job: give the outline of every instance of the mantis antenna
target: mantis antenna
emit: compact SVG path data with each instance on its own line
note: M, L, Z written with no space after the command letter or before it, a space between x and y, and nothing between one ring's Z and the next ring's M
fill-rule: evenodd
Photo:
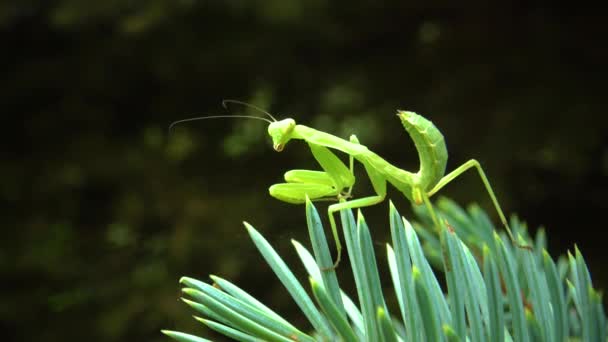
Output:
M169 133L175 125L180 124L186 122L202 120L208 119L225 118L245 118L261 120L269 123L273 123L270 120L265 118L261 117L242 115L216 115L212 116L208 116L194 117L175 121L171 123L168 129Z
M250 104L246 102L235 100L227 99L222 101L222 106L226 109L228 109L227 104L230 103L242 105L258 111L265 114L271 118L274 122L279 121L269 113L266 111L254 105Z
M168 129L169 133L175 125L187 122L209 119L224 118L245 118L261 120L269 123L270 124L273 122L277 122L277 119L271 115L271 114L257 106L242 101L227 99L222 101L222 106L228 110L227 104L230 103L238 104L255 110L265 114L272 119L272 121L268 119L261 117L245 115L220 115L206 116L194 117L175 121L171 123Z

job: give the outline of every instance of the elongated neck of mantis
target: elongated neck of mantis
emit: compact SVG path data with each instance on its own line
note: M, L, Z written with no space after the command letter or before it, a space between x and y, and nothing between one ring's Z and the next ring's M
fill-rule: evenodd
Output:
M294 129L292 138L304 140L309 143L311 143L326 147L331 149L335 149L354 156L355 157L360 154L370 152L364 145L356 144L328 133L323 132L303 125L296 125L295 129Z

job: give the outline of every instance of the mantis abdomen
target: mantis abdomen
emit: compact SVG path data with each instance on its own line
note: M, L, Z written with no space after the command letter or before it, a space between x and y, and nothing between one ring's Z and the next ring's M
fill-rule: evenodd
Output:
M419 178L419 185L425 190L429 190L439 182L445 173L448 155L444 137L432 122L419 115L412 112L399 111L398 115L401 120L403 125L414 142L419 155L420 163L420 168L417 174Z

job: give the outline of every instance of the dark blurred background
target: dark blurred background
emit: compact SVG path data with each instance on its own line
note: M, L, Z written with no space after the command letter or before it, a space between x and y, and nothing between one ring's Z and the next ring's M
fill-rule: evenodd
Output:
M264 123L256 120L210 120L180 125L167 135L170 122L195 115L258 114L237 106L222 109L221 99L231 98L251 102L275 114L346 138L352 133L373 150L404 169L415 171L419 165L413 144L394 115L397 109L415 110L433 121L445 135L449 152L448 171L473 157L481 161L507 214L518 214L532 230L545 225L552 255L557 256L578 245L589 263L596 286L607 289L605 223L608 164L608 120L606 114L606 20L589 7L574 8L531 2L472 2L458 7L438 1L349 2L345 1L218 1L170 0L85 2L76 0L26 1L0 3L0 73L3 151L0 193L4 231L0 249L0 328L4 341L124 341L128 340L167 341L159 332L162 327L215 337L191 318L192 311L179 301L179 276L188 275L204 279L214 273L235 282L306 329L296 307L256 251L241 224L244 219L259 229L294 268L303 275L289 238L307 242L303 207L279 202L266 193L288 168L318 168L305 144L293 141L280 155L272 150ZM498 221L478 176L470 171L440 192L465 205L476 201ZM380 263L385 261L382 245L387 239L387 202L364 210L377 240ZM411 215L410 205L393 189L388 193L403 214ZM372 191L361 172L354 196L366 195Z

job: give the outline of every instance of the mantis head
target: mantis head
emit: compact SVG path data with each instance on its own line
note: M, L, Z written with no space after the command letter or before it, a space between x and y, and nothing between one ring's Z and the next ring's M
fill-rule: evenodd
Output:
M292 134L296 125L295 121L292 119L285 119L278 121L272 122L268 127L268 132L271 137L273 141L273 148L278 152L282 151L287 142L292 138Z

